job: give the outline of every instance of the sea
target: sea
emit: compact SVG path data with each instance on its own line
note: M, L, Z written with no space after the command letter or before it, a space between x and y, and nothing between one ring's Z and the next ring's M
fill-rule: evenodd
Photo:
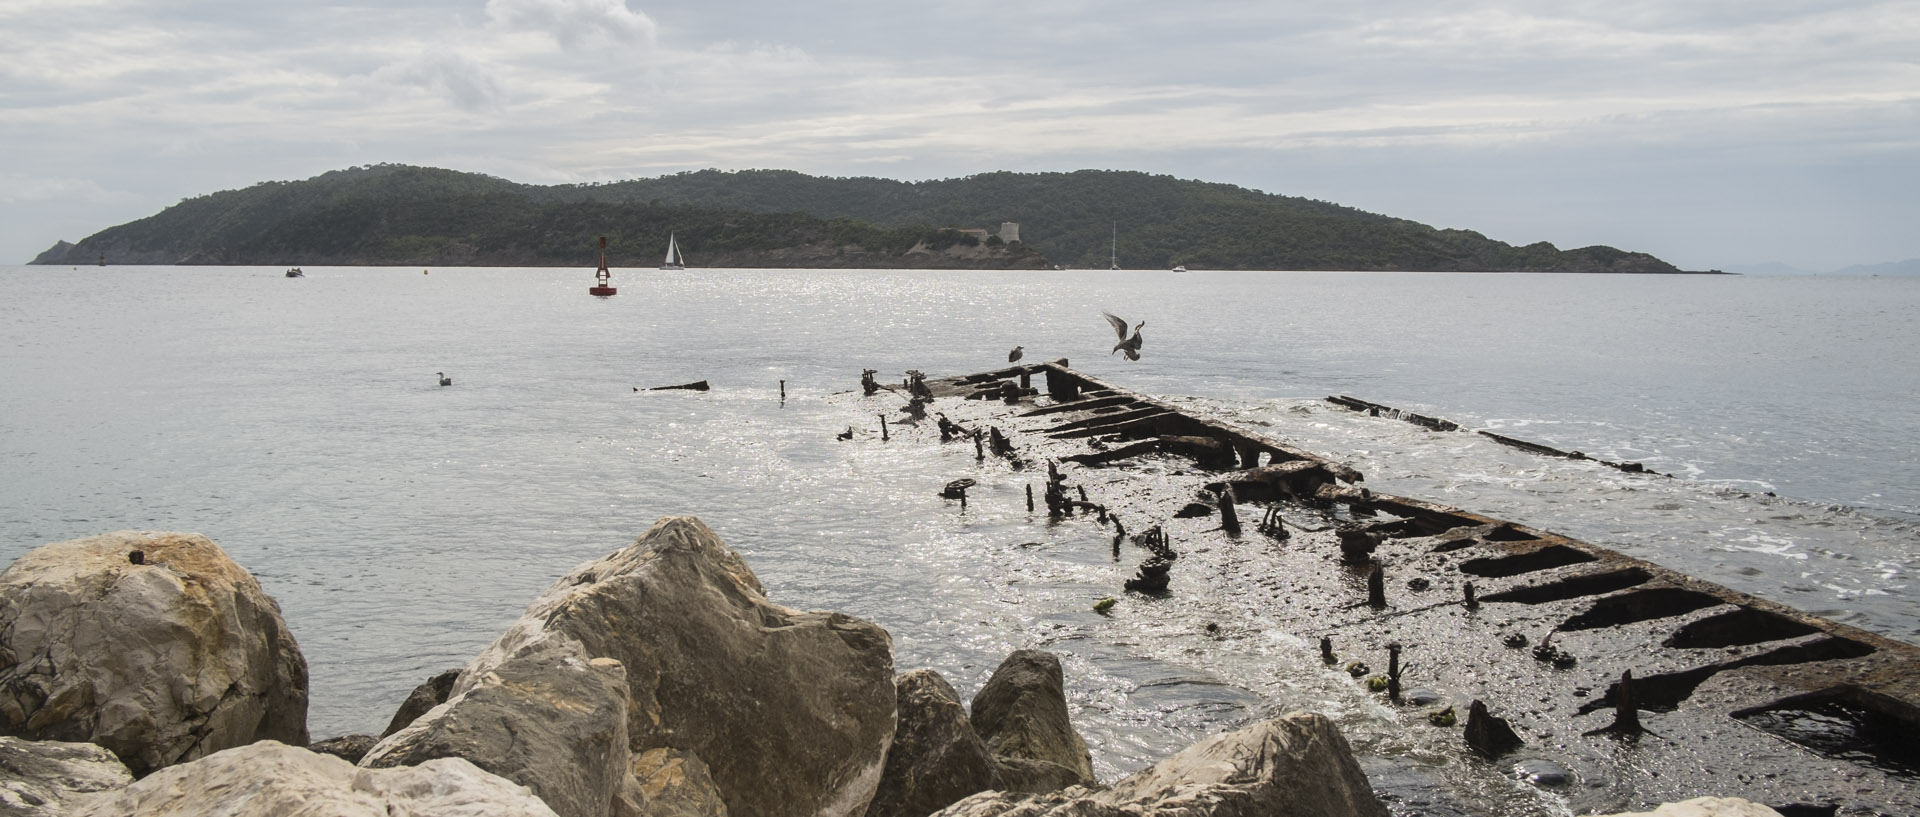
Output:
M980 468L969 450L880 442L875 404L857 393L864 368L886 381L998 369L1017 345L1028 361L1066 359L1077 369L1357 467L1372 486L1558 532L1898 639L1920 641L1920 605L1911 584L1920 544L1920 278L1308 272L746 270L615 270L616 297L590 297L591 269L309 267L295 280L276 267L0 267L0 556L8 560L42 544L124 529L200 532L214 539L276 598L310 666L313 737L379 732L414 685L470 659L570 567L625 546L663 515L697 515L745 557L777 603L860 615L891 631L898 668L934 667L969 698L1009 650L1036 646L1063 654L1070 702L1103 780L1143 767L1210 733L1293 708L1331 713L1364 753L1393 754L1381 723L1396 717L1324 677L1310 639L1227 599L1191 598L1160 621L1107 620L1084 613L1133 567L1081 554L1013 502L977 501L963 514L937 495L941 484ZM1328 404L1342 394L1608 460L1640 462L1660 477L1525 453L1471 433L1442 433ZM1564 812L1585 804L1518 784L1491 797L1494 813ZM1220 656L1197 624L1224 619L1262 647ZM1140 361L1116 355L1105 311L1144 326ZM705 380L710 392L648 389Z

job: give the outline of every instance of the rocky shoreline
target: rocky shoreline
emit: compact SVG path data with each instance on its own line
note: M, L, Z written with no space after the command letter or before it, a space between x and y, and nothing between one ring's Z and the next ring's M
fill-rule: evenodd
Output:
M1012 652L969 702L932 669L896 673L889 633L873 623L835 612L794 610L774 603L743 559L695 517L666 517L627 547L573 569L532 602L520 618L466 666L428 679L397 711L384 735L307 740L307 667L273 599L211 540L198 535L125 531L43 546L20 557L0 579L0 815L562 815L566 817L993 817L997 815L1388 815L1337 727L1321 714L1293 713L1209 737L1147 769L1106 785L1096 780L1087 746L1070 721L1059 659L1037 649ZM1745 801L1691 801L1658 814L1776 815Z

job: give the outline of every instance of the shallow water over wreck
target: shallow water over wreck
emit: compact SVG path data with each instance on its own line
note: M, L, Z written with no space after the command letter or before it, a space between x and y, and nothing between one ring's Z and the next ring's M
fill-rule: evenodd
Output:
M414 683L473 656L544 586L572 566L628 542L661 514L697 514L744 554L779 603L854 612L892 631L900 667L934 666L968 696L1009 649L1038 645L1066 654L1071 696L1103 777L1139 767L1210 732L1277 709L1314 708L1334 714L1365 751L1436 763L1434 774L1513 814L1629 801L1603 780L1471 783L1421 734L1312 660L1314 634L1271 627L1251 601L1286 579L1220 567L1207 592L1178 595L1143 615L1095 616L1089 606L1124 579L1097 527L1030 516L1020 496L1029 476L977 465L969 448L882 443L874 402L852 396L861 368L946 375L996 368L1017 343L1031 359L1069 358L1077 368L1359 468L1374 487L1547 528L1903 640L1920 639L1920 614L1907 577L1920 557L1920 344L1920 280L1516 275L710 271L614 273L620 296L594 300L582 271L309 269L303 280L242 268L0 269L0 557L43 543L121 528L188 530L213 536L278 597L312 667L314 736L378 730ZM1550 458L1328 405L1326 394L1347 394L1675 475L1670 479ZM1140 363L1114 357L1102 309L1147 324ZM979 479L967 510L935 495L948 479ZM706 378L711 393L632 391Z

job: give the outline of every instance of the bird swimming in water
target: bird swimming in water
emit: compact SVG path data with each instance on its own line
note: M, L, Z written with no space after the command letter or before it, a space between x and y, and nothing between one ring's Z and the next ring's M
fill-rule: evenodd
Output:
M1016 362L1023 357L1023 346L1018 346L1018 345L1012 349L1008 356L1008 362Z
M452 385L452 381L450 377L445 376L443 372L438 372L436 373L439 378L439 385L444 387Z
M1137 361L1140 357L1139 353L1142 343L1140 331L1145 325L1144 319L1132 327L1133 334L1129 337L1127 323L1122 319L1112 314L1103 311L1102 314L1114 328L1118 336L1118 341L1111 352L1124 352L1128 360Z

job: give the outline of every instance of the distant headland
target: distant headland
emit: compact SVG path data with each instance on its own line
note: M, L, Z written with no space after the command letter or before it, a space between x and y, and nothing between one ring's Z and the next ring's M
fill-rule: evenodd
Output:
M915 183L867 177L816 177L785 170L701 171L612 183L540 186L445 169L383 164L336 170L303 181L269 182L187 199L154 215L100 231L74 244L62 240L30 263L48 265L144 264L197 265L592 266L597 236L608 236L614 267L654 267L672 233L693 267L768 268L1109 269L1449 271L1624 273L1685 273L1655 256L1600 245L1564 251L1544 241L1517 247L1467 230L1444 229L1325 202L1226 185L1136 172L1089 170L1066 173L993 173Z

